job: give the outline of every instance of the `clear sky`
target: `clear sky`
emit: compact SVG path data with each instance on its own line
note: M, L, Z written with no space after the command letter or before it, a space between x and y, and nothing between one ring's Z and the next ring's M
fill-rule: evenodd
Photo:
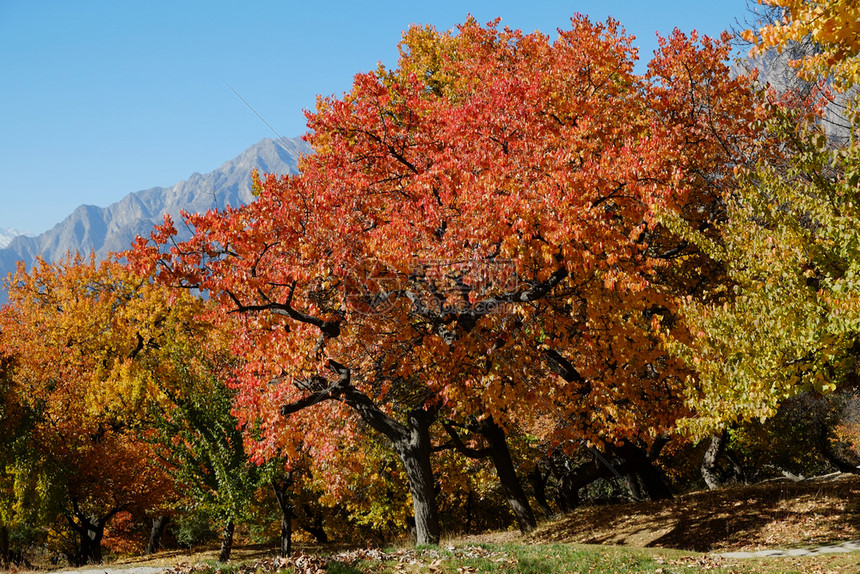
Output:
M228 83L283 137L299 136L305 131L303 109L313 108L317 94L338 95L349 89L354 74L375 68L378 62L395 66L401 32L411 24L431 24L444 31L473 14L481 23L501 16L502 24L528 32L540 30L554 37L555 29L569 27L569 18L577 11L597 20L616 17L637 39L641 59L647 61L656 46L655 31L665 35L675 27L713 35L748 17L746 0L458 1L436 0L331 1L219 0L57 1L0 0L0 228L15 228L33 233L45 232L83 203L107 206L131 192L156 186L170 186L196 172L209 172L273 132L228 88Z

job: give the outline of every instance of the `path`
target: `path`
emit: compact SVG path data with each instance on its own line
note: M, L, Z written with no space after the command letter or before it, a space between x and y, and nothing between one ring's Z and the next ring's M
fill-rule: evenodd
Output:
M848 553L856 551L860 551L860 539L836 545L826 546L805 549L801 548L780 550L765 550L753 552L728 552L716 554L719 556L727 558L734 558L738 559L749 558L782 557L791 557L812 556L825 554Z
M122 566L107 566L98 568L85 569L67 570L52 572L49 574L158 574L168 569L168 567L138 566L120 567Z

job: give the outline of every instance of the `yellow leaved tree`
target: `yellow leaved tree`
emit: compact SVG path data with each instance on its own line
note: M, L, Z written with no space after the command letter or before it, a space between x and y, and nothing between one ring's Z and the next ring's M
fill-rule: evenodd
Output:
M781 8L783 12L782 21L769 24L756 31L748 30L744 33L744 39L755 43L754 54L773 48L782 49L791 41L799 42L809 37L819 48L818 52L792 62L804 78L810 80L819 77L832 77L837 90L844 91L860 83L860 60L856 57L860 51L860 4L855 0L759 0L759 3Z
M781 140L785 157L759 162L753 170L737 169L740 186L724 198L725 212L715 241L692 237L706 253L726 269L726 281L713 285L703 298L690 298L680 307L691 337L686 341L675 339L669 344L697 372L688 382L688 402L697 414L686 421L693 434L703 436L732 424L772 417L783 402L802 393L823 394L857 385L860 348L860 148L854 138L838 146L808 110L774 106L767 122L769 133ZM849 91L858 85L860 69L860 3L843 0L816 2L793 0L766 0L767 4L785 9L783 21L744 34L756 44L754 51L785 47L789 42L811 37L818 51L795 62L799 75L831 79L838 90ZM855 114L850 129L856 134L859 122Z

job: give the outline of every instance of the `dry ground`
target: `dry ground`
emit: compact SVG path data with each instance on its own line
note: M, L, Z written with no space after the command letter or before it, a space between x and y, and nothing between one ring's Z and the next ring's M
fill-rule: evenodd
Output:
M668 501L585 507L543 526L529 538L536 542L572 542L586 544L605 544L682 549L702 552L804 547L860 539L860 475L841 474L802 482L784 480L689 493Z
M675 551L714 552L776 548L808 547L860 539L860 475L843 475L802 482L780 481L684 494L668 501L582 507L574 512L541 525L537 531L525 538L512 531L446 539L443 544L512 543L525 545L547 543L570 543L577 546L599 544L638 548L667 549L671 556L682 556L681 561L702 562L701 568L710 569L722 561L675 553ZM778 562L782 559L755 561L739 570L727 571L783 572L783 566L798 572L860 572L860 552L855 554ZM166 551L149 558L133 557L118 560L109 567L101 567L98 571L116 574L132 566L169 568L181 564L193 564L205 561L214 562L218 549L196 551ZM266 546L240 546L234 549L232 562L265 560L274 556L274 549ZM303 554L324 553L339 550L332 547L299 546Z

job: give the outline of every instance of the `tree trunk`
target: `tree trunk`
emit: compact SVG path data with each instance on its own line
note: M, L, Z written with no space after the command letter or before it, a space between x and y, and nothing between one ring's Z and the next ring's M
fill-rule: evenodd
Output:
M301 528L313 536L315 541L320 544L327 544L329 540L324 528L324 519L322 513L317 512L308 504L304 504L303 507L304 513L307 518L308 522L300 522Z
M4 525L0 525L0 567L7 568L10 566L11 560L9 533L8 528Z
M156 553L161 548L161 539L169 521L169 516L165 515L160 515L153 518L149 539L144 554L148 555Z
M557 449L550 457L551 466L553 473L556 477L558 482L556 493L556 499L562 512L570 512L580 505L579 490L584 487L601 478L612 476L612 470L593 456L590 461L581 464L574 468L569 458Z
M570 459L563 453L559 450L555 450L549 455L550 468L557 481L555 497L557 505L562 513L570 512L579 505L578 488L573 488L568 476L572 469Z
M410 544L415 545L417 542L415 523L415 520L413 516L408 516L405 518L405 522L407 533L407 537Z
M488 440L491 457L504 494L516 518L520 530L524 535L537 528L536 520L520 481L517 475L510 452L507 446L506 436L502 428L491 418L487 418L482 423L480 429L481 434Z
M719 475L717 464L720 457L724 451L727 438L727 431L723 430L721 434L712 436L708 447L704 455L700 468L701 474L707 486L710 490L714 490L722 486L722 481Z
M273 478L271 482L279 507L281 515L281 525L279 551L279 555L283 557L288 557L291 553L292 523L293 508L289 498L289 489L292 483L291 472L288 476L281 480Z
M229 559L232 551L234 531L235 526L232 518L228 519L223 532L219 556L218 561L222 563L227 562Z
M104 527L94 524L90 521L86 521L77 529L80 543L77 554L75 558L75 566L83 566L89 564L99 564L103 561L101 543Z
M81 566L91 563L98 564L102 562L102 549L101 545L106 525L114 515L125 509L125 504L115 507L109 511L101 518L90 516L80 509L77 498L71 497L72 514L64 514L71 527L79 537L79 544L76 555L71 560L75 566Z
M77 550L72 560L74 566L83 566L90 563L94 564L98 564L102 562L102 554L101 543L103 536L105 521L97 520L93 521L91 518L78 514L79 523L72 518L66 515L67 519L76 533L79 541Z
M638 475L634 472L627 472L622 476L627 487L631 497L635 501L639 501L643 500L643 494Z
M466 534L471 534L472 530L473 498L473 493L470 487L467 493L466 506L465 510L466 514L466 521L464 530Z
M628 440L624 440L620 447L613 447L614 451L630 465L630 469L637 474L641 481L644 493L651 500L671 499L673 495L661 474L643 450Z
M521 533L526 534L536 527L536 521L521 482L518 477L508 448L504 431L490 416L489 417L480 423L473 423L466 426L469 431L479 434L487 440L488 447L477 449L467 447L460 438L455 428L449 423L442 424L451 438L454 446L459 452L470 458L478 459L489 456L493 462L503 492L517 520Z
M548 518L552 517L554 513L548 502L546 495L546 478L537 465L527 476L527 479L531 485L534 497L545 517Z
M340 400L355 410L366 423L389 439L404 466L412 496L416 526L416 544L437 544L441 536L430 456L432 452L428 427L435 421L436 409L417 407L408 414L406 425L401 424L379 408L368 396L351 385L351 369L331 359L328 366L339 378L332 383L321 377L323 388L298 401L281 407L281 415L288 415L313 405L322 400Z
M289 515L283 515L282 513L281 522L279 552L282 557L287 557L291 555L292 551L292 517Z
M413 514L415 522L416 545L437 545L441 535L432 468L430 458L432 450L429 428L435 418L432 414L421 409L415 409L408 415L408 434L394 442L394 447L404 466L413 500Z
M600 460L595 454L591 460L573 468L568 457L559 451L554 452L550 459L551 468L558 481L557 498L561 512L570 512L579 505L580 501L578 493L580 489L601 478L622 478L634 498L644 498L643 493L652 500L671 498L671 492L645 452L631 443L625 441L621 447L609 447L606 454L612 454L623 459L621 464L610 465L606 460Z

